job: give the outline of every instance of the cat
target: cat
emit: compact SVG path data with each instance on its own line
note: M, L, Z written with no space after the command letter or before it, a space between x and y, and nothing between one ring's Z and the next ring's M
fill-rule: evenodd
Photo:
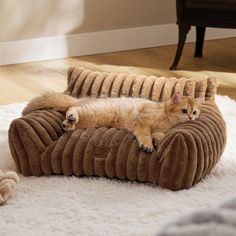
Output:
M183 96L179 93L175 93L170 100L163 102L155 102L147 99L139 98L122 97L118 98L83 98L77 99L64 94L51 92L53 93L46 93L39 97L34 98L25 108L21 114L25 115L35 110L46 108L52 108L66 112L66 118L62 124L62 128L66 131L71 131L77 128L100 127L112 127L121 129L125 129L133 133L139 144L140 149L145 152L153 152L158 145L160 141L168 131L178 124L197 119L200 114L200 106L204 99L202 98L194 98Z

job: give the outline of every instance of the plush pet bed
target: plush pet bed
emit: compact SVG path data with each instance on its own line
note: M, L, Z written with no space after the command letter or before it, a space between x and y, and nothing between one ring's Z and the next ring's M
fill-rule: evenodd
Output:
M19 171L26 176L34 175L36 176L56 174L83 176L105 176L109 178L116 177L120 179L136 180L144 182L150 182L172 190L179 190L185 188L189 188L198 182L208 174L218 161L224 149L226 141L226 130L225 123L217 106L214 101L214 97L219 82L214 78L194 79L157 77L153 76L142 76L92 71L81 68L69 68L68 73L68 86L65 93L74 97L90 96L95 97L112 97L127 96L148 98L157 101L164 101L170 99L173 93L178 92L184 95L195 97L204 96L206 101L201 108L201 115L197 120L178 125L174 128L163 138L157 151L151 153L145 153L139 150L138 144L134 136L126 130L119 130L112 128L90 128L85 130L79 129L72 132L63 132L61 125L66 115L53 110L38 110L13 121L9 130L9 143L12 156Z

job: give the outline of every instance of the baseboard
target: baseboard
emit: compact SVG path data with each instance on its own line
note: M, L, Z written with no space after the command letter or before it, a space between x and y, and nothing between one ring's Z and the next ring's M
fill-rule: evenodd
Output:
M111 52L118 51L151 47L166 45L176 44L178 36L178 27L174 24L167 24L165 25L158 25L134 28L95 32L61 36L14 41L4 42L0 42L0 65L12 64L36 61L54 59L77 56ZM206 32L206 40L232 37L236 37L236 30L230 29L208 28ZM187 37L187 41L195 41L195 34L194 30L191 30Z

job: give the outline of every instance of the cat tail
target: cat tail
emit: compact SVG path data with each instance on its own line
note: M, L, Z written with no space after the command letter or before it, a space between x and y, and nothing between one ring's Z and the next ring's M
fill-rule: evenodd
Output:
M59 111L66 111L72 106L79 102L78 101L77 99L65 94L54 92L47 92L31 100L27 105L22 112L22 115L26 115L33 111L41 109L52 108Z

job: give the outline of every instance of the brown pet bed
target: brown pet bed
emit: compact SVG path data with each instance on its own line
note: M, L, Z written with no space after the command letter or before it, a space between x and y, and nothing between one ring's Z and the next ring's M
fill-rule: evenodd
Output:
M197 120L178 125L167 134L161 142L158 151L151 154L140 151L136 140L132 134L125 130L119 130L112 128L91 128L84 130L80 129L67 133L63 132L61 125L66 115L52 110L39 110L15 120L11 124L9 132L9 141L11 153L18 169L25 176L35 175L36 176L56 174L83 176L105 176L109 178L116 177L120 179L136 180L144 182L149 182L173 190L179 190L185 188L189 188L198 182L208 174L218 161L224 149L226 141L226 130L225 123L214 101L214 97L218 84L217 80L213 78L201 79L169 78L150 76L145 76L100 72L96 72L81 68L70 68L68 72L68 86L65 93L75 97L89 96L94 97L104 97L109 96L113 97L126 96L149 98L155 101L164 101L170 99L173 93L177 92L194 97L205 96L206 102L202 105L201 114Z

